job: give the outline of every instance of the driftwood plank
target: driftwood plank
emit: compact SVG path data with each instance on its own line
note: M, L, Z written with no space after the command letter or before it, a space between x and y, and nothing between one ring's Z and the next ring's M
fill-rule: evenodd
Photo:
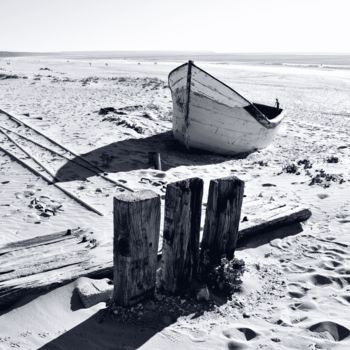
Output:
M83 230L76 228L77 229L63 231L47 235L41 236L36 237L24 240L12 242L0 247L0 256L5 254L12 253L18 250L23 249L27 249L35 247L42 245L46 245L52 243L63 240L73 239L82 234Z
M213 179L210 183L204 230L201 246L201 261L207 260L211 264L215 264L219 263L222 256L225 255L228 259L232 259L237 244L239 223L240 219L244 188L244 182L236 177L228 177L214 180Z
M113 302L117 305L128 306L136 303L149 296L153 295L155 288L156 278L157 258L160 223L160 197L154 192L149 190L131 193L124 193L114 197L114 287Z
M199 241L202 199L203 189L203 180L198 178L193 178L173 183L168 185L166 190L165 205L165 211L163 239L162 278L162 285L165 291L172 293L182 292L188 287L193 277L195 277L198 271L199 257Z
M239 231L239 241L248 240L254 237L264 233L269 232L288 225L299 223L305 221L310 218L312 214L309 209L297 207L293 208L283 207L285 208L278 208L270 212L265 213L259 216L258 215L258 220L256 219L252 227L252 223L249 224L250 226L244 228Z
M30 293L35 293L48 290L69 282L80 276L95 276L111 274L112 268L112 253L111 248L107 246L103 246L93 249L94 245L90 244L89 240L82 239L84 236L89 237L91 236L86 229L74 229L7 244L0 247L0 308L6 307L10 303Z

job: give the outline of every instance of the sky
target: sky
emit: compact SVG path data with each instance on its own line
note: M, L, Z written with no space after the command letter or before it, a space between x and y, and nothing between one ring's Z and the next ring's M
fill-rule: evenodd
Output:
M240 52L293 52L350 53L350 0L123 0L0 0L0 51L42 51L133 50L189 51Z

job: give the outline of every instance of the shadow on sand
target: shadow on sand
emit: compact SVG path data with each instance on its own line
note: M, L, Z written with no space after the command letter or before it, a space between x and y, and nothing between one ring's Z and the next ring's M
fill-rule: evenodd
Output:
M300 222L295 224L287 225L273 230L269 230L256 235L255 236L247 237L243 239L239 239L237 243L238 250L242 250L250 248L256 248L266 244L277 238L281 239L289 236L293 236L303 232L303 228Z
M134 323L128 323L118 322L112 319L112 315L106 315L106 310L101 310L77 326L66 332L60 336L41 347L42 350L52 350L56 349L73 350L82 349L86 350L109 349L137 349L168 325L163 322L158 315L142 322Z
M188 166L195 165L193 166L221 163L228 159L234 159L244 158L246 155L235 157L230 157L212 154L201 151L188 151L173 138L172 133L170 131L148 137L136 139L129 139L113 143L81 155L86 160L108 173L126 172L134 170L146 169L150 167L148 160L148 152L157 152L161 153L163 170L166 171L174 167L184 165ZM95 175L91 170L81 167L77 163L83 164L77 157L71 161L69 161L57 171L56 176L60 182L66 182L76 180L84 180Z
M100 310L78 325L44 345L39 349L46 350L52 350L56 349L65 350L74 350L81 349L88 350L111 349L121 349L125 350L136 349L140 347L165 328L176 321L181 316L192 315L192 319L199 317L206 311L212 310L212 306L206 303L202 304L195 301L186 303L185 309L181 309L183 306L178 297L177 305L181 308L173 308L173 304L168 304L168 307L163 305L163 301L154 301L150 300L143 302L143 310L138 318L134 316L127 321L123 321L120 314L114 315L108 308ZM84 307L79 300L73 294L71 305L71 309L76 311ZM221 305L226 301L222 299L218 299L216 304ZM150 344L150 348L157 348L156 344Z

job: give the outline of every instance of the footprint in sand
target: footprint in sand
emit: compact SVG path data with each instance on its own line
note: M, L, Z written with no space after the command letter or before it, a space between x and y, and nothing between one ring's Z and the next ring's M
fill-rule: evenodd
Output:
M330 285L333 283L332 278L329 277L325 275L319 274L313 274L310 278L311 282L316 286L323 286Z
M325 337L330 340L337 341L341 341L350 336L350 330L342 325L339 324L331 321L323 321L325 322L320 322L312 325L307 328L310 331L314 333L318 333L318 336L325 338Z
M337 220L338 218L338 222L343 224L350 223L350 207L349 202L344 205L344 206L340 208L339 212L336 215Z
M339 262L345 260L344 257L337 253L330 251L326 251L325 254L325 256Z
M303 286L299 283L294 283L296 282L288 284L288 293L290 297L295 298L299 298L297 299L304 297L307 293L309 289L309 288Z
M341 249L337 248L328 248L326 251L326 253L330 253L328 252L333 253L340 254L344 255L348 253L347 252Z
M227 329L223 331L223 335L230 340L227 344L227 346L228 350L237 350L246 349L249 347L247 343L244 343L250 341L254 339L260 335L252 329L250 328L245 327L241 327L239 328L233 328Z
M295 303L288 306L293 310L298 310L307 311L314 310L318 308L316 303L312 301L305 301L303 302Z
M230 350L243 350L248 348L249 347L245 344L235 340L232 340L227 343L227 349Z
M336 270L335 270L338 274L343 275L350 275L350 267L341 266L339 265L343 265L341 264L337 265L341 267L336 268Z
M187 333L191 341L197 343L204 342L206 341L208 336L208 332L207 332L203 330L193 329Z
M314 274L310 277L310 281L316 286L328 286L333 284L333 283L337 284L339 288L343 288L348 285L350 284L350 276L344 275L339 276L341 277L333 276L329 276L321 274Z
M305 296L305 294L301 292L297 291L289 291L288 294L291 298L301 298Z
M280 239L275 239L269 243L271 247L277 248L281 250L286 252L290 252L291 243L287 241Z
M284 269L286 272L295 273L306 273L306 272L310 273L315 271L315 269L310 267L306 267L299 265L295 263L290 263L284 267Z
M342 266L342 263L338 262L337 260L333 260L333 259L328 258L323 261L321 261L318 265L320 268L331 271L335 270L337 267Z
M227 348L230 350L236 350L245 349L249 346L244 342L248 342L254 339L260 335L252 329L250 328L244 327L240 327L238 328L230 328L223 331L223 335L230 340L227 344Z

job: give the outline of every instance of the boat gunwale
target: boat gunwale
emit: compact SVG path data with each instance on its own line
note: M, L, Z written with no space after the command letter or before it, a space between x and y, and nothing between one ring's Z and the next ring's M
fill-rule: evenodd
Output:
M170 83L170 77L173 73L187 65L190 65L195 67L199 70L204 73L230 90L235 93L244 100L258 112L263 118L257 116L252 114L247 111L257 122L266 128L270 129L275 127L279 125L282 120L285 116L285 112L282 108L280 113L276 117L271 119L267 118L265 114L260 111L255 105L246 98L239 93L234 89L219 79L204 70L196 65L195 65L193 61L189 60L189 61L177 67L170 71L168 75L168 85L172 93L173 90ZM266 104L265 106L275 108Z

